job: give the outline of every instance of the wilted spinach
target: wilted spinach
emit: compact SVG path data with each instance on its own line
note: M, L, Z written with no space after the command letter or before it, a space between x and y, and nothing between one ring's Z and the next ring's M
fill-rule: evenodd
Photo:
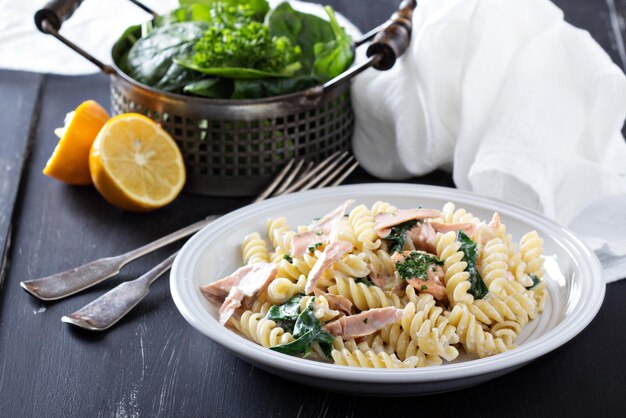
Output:
M299 314L300 305L303 295L301 294L293 297L283 305L273 306L268 312L266 318L276 321L286 330L293 330L294 341L281 345L272 347L269 349L290 355L302 355L306 357L311 352L311 346L314 342L318 342L326 356L330 356L334 337L327 332L322 330L320 321L314 315L312 304L310 304Z
M536 276L536 275L531 274L528 276L532 279L533 283L531 286L526 287L527 290L531 290L541 283L541 279Z
M383 239L387 240L390 246L390 252L400 252L404 246L405 240L406 242L407 232L415 226L419 222L416 220L409 220L392 227L390 232L388 236Z
M468 292L477 299L483 299L488 293L488 288L481 276L476 267L477 253L477 246L475 242L461 230L457 234L457 239L461 244L460 250L464 253L463 259L467 264L467 271L469 274L469 281L471 285Z
M148 35L137 40L130 49L123 64L125 66L124 70L133 78L142 83L166 91L176 91L189 82L202 78L197 74L189 71L175 63L173 59L181 54L192 51L195 44L208 28L207 24L202 22L184 22L153 29Z

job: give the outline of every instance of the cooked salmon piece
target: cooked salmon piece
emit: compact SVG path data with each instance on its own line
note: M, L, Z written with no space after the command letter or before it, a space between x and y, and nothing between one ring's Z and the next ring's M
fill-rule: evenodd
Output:
M462 229L468 236L472 235L476 227L476 224L467 222L468 223L455 223L449 224L441 222L432 221L428 223L434 228L435 232L446 233L452 231L457 232Z
M270 282L274 279L277 269L275 265L267 263L256 263L252 265L241 267L232 274L201 289L204 295L211 300L224 300L219 310L219 320L223 326L233 314L242 304L244 298L249 302L253 301L259 294L265 291Z
M375 230L384 230L408 221L415 220L422 220L440 217L442 213L438 210L434 209L405 209L390 213L380 213L375 216Z
M417 224L407 232L407 237L413 244L416 249L430 253L436 253L436 231L432 224L428 222Z
M386 308L371 309L355 315L342 317L326 324L323 328L334 336L340 336L344 339L348 339L366 336L383 328L388 325L394 324L402 318L403 310L395 307L384 307Z
M341 259L347 254L352 251L353 247L351 243L346 241L337 241L327 245L309 273L307 278L307 282L305 288L305 293L310 294L316 286L317 282L326 269L330 267L332 264Z
M347 209L355 200L348 200L340 206L317 221L309 225L309 231L297 234L293 237L291 245L291 255L294 257L299 257L303 255L307 252L309 247L319 242L325 244L328 242L329 236L335 224L344 217Z
M246 265L238 269L232 274L201 288L202 293L210 300L221 303L225 300L233 286L237 285L241 280L244 277L253 269L252 265Z

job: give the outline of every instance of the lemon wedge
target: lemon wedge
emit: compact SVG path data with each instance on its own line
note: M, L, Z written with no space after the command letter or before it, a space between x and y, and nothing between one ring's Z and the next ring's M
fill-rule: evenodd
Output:
M60 138L56 147L43 170L44 174L66 183L74 185L87 185L92 183L89 167L89 157L90 149L101 128L109 118L106 110L93 100L88 100L79 105L76 109L65 116L65 127L55 129L55 134Z

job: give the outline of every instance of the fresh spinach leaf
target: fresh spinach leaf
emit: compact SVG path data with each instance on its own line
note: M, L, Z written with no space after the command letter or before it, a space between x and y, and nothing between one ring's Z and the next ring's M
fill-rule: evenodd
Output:
M228 98L232 95L233 87L231 80L220 78L207 78L186 84L183 88L183 92L186 93L198 96L213 98Z
M525 288L528 290L531 290L541 283L541 279L536 276L536 275L531 274L528 276L532 279L533 283L531 286Z
M353 63L354 59L354 53L351 39L337 21L333 9L327 5L325 9L329 17L334 36L333 40L326 42L317 42L314 46L314 54L315 58L313 66L315 75L321 80L329 80L339 75Z
M290 77L299 67L299 63L295 63L290 66L284 68L282 73L274 73L251 68L235 67L218 67L204 68L198 65L187 57L180 59L174 59L174 62L181 66L194 71L213 76L235 79L257 79L263 77Z
M389 235L385 239L389 241L390 247L390 252L400 252L404 246L405 240L406 240L407 232L415 226L419 222L416 220L411 220L392 227Z
M269 3L265 0L179 0L179 4L183 7L187 7L199 5L212 8L219 4L223 4L229 6L245 6L250 9L257 20L262 21L269 10Z
M488 288L481 276L476 267L477 253L477 246L475 242L461 230L457 234L457 239L461 244L460 250L464 253L463 259L467 264L467 271L469 274L469 281L471 285L468 292L477 299L483 299L488 293Z
M435 257L425 253L414 251L405 257L404 261L396 263L396 268L401 278L408 280L416 278L424 281L428 280L427 270L434 264L437 265L443 265L443 262Z
M286 78L261 78L252 80L248 79L240 79L234 80L234 90L231 99L252 99L277 96L280 95L304 90L319 84L316 78L310 75L299 74Z
M283 36L289 39L293 45L298 45L301 49L300 61L302 65L302 70L298 73L302 75L314 76L313 71L313 66L315 59L315 44L333 41L335 37L331 24L323 18L294 10L289 3L285 2L272 9L266 16L265 23L273 36ZM327 80L318 80L319 83Z
M198 22L185 22L162 27L156 28L145 37L138 39L130 49L124 64L125 70L131 77L144 84L166 91L174 91L179 89L181 84L191 80L195 81L200 78L172 61L182 54L191 52L196 42L203 35L207 28L206 23Z

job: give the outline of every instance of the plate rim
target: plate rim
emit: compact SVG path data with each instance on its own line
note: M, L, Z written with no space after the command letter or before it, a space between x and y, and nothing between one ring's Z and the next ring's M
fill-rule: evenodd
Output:
M247 205L223 216L191 237L180 250L173 264L170 276L170 288L175 305L187 322L204 335L241 357L287 373L346 382L375 383L424 383L447 380L455 380L487 374L514 368L536 359L565 344L581 332L595 317L603 302L606 288L600 263L596 256L573 232L541 214L520 206L470 192L446 187L416 184L379 182L339 186L290 194ZM485 208L499 208L528 217L530 223L556 232L560 243L566 243L569 250L573 250L581 255L578 261L578 270L586 270L590 277L580 282L590 286L580 290L585 297L585 303L579 303L557 326L538 338L513 350L493 356L460 363L445 364L434 367L395 370L346 367L338 369L337 365L312 361L275 352L254 343L223 327L207 312L214 324L203 322L203 317L187 306L183 292L185 278L181 276L181 263L195 253L206 250L202 245L204 240L210 240L210 234L225 228L234 220L250 211L272 209L306 198L347 196L352 192L372 192L372 197L376 198L376 188L385 185L385 193L404 194L428 194L428 198L439 198L452 201L461 200Z

